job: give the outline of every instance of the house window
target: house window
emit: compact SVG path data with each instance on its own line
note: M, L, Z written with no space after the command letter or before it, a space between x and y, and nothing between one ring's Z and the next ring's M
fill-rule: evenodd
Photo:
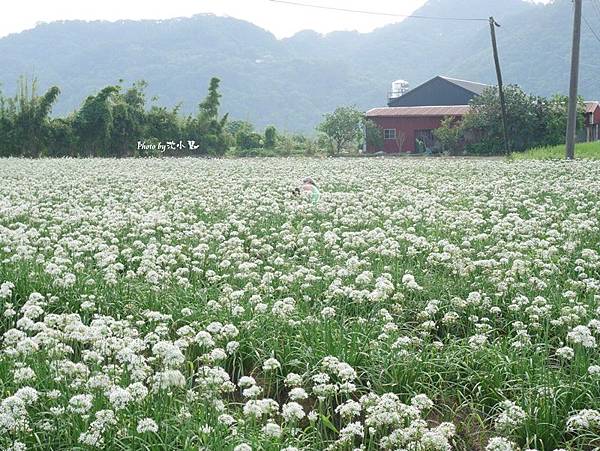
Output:
M384 129L384 139L389 140L397 139L396 138L396 129Z

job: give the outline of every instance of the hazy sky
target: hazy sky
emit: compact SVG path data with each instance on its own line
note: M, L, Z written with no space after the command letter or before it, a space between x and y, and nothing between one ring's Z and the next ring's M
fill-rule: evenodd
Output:
M0 18L0 37L34 27L39 22L74 19L92 20L149 19L165 19L175 17L189 16L200 13L213 13L219 15L226 15L252 22L270 31L280 38L292 35L296 32L305 29L312 29L323 33L338 30L355 30L366 32L389 23L401 20L393 17L386 17L313 9L275 3L267 0L76 0L20 0L3 2ZM427 0L296 0L302 2L351 9L358 9L397 14L410 14Z

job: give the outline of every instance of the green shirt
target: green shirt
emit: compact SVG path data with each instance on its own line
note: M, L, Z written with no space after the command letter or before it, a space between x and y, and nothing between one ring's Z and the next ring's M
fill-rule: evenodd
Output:
M315 205L316 205L320 198L320 192L318 188L314 185L312 185L311 200L312 204Z

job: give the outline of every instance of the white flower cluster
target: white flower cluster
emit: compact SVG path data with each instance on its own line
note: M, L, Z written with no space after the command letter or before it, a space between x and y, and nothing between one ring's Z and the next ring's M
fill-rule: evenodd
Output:
M567 421L567 430L572 431L588 430L592 429L596 429L600 427L600 411L592 409L584 409L569 417Z
M500 404L501 412L496 419L496 430L505 434L510 434L516 429L522 426L527 416L524 410L513 402L508 400L506 400Z

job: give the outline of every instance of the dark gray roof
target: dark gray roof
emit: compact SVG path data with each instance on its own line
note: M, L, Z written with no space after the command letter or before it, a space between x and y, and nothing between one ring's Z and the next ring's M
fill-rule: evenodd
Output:
M443 76L439 77L447 81L463 88L478 95L481 95L485 89L491 87L490 85L464 80L451 78Z
M490 86L484 84L463 80L440 76L436 76L430 80L416 87L410 91L399 97L389 99L388 104L389 107L437 106L461 105L467 105L474 97L482 94L485 89Z

